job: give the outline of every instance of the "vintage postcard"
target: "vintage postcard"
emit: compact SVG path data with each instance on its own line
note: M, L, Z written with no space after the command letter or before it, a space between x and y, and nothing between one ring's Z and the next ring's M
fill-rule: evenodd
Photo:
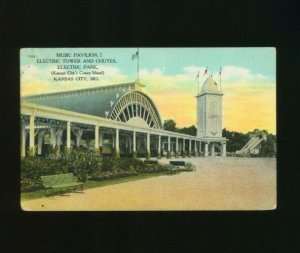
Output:
M21 208L26 211L112 211L229 210L272 210L277 206L276 166L276 48L251 48L24 48L20 50L20 92L21 166L20 170Z

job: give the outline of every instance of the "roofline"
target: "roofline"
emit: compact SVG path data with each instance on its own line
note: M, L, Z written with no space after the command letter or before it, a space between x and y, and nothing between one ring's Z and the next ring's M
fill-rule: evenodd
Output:
M93 87L89 88L85 88L79 89L69 90L57 92L44 93L38 94L33 95L21 96L21 98L33 98L39 96L57 95L58 94L69 94L74 92L85 91L91 91L100 89L104 89L110 87L117 87L125 85L137 84L136 83L134 80L133 82L129 82L125 83L114 84L102 86Z
M90 125L98 125L103 127L112 128L117 128L123 130L154 134L164 136L169 136L173 138L177 137L178 138L189 139L199 141L203 141L203 138L186 134L168 131L166 130L153 128L133 126L124 122L117 121L97 116L75 112L58 108L46 106L41 105L32 103L25 102L21 102L20 115L34 115L37 117L42 117L62 121L67 121L71 120L72 122ZM48 116L53 115L50 117Z

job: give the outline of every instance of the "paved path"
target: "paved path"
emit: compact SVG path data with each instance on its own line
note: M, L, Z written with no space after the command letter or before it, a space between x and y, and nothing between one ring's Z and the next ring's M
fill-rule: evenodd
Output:
M206 157L208 158L197 158L183 159L191 162L197 166L196 172L185 172L175 175L167 175L112 185L85 190L84 193L71 193L70 196L63 196L45 197L40 199L24 201L21 204L23 210L35 210L39 211L46 210L139 210L251 210L259 209L264 210L276 208L276 159L271 158ZM161 162L167 162L167 160L162 159Z

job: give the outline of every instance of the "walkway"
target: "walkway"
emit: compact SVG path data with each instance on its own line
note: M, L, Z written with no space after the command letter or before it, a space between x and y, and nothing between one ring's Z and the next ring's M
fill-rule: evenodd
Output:
M45 197L40 199L25 201L21 203L23 210L31 210L35 211L50 210L150 210L253 210L257 209L264 210L276 208L276 159L272 158L250 158L228 157L207 157L205 158L189 158L183 160L190 161L197 166L196 172L185 172L175 175L168 175L145 179L85 190L83 194L79 193L72 193L68 196ZM168 162L164 159L160 160Z

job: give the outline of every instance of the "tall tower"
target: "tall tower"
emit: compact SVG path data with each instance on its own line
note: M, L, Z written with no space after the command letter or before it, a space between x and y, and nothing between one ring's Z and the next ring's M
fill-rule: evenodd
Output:
M197 137L201 138L205 145L204 148L204 156L215 155L215 147L219 150L221 156L226 156L226 143L227 139L222 136L222 98L223 94L221 88L219 84L213 80L211 75L203 84L200 93L196 96L197 100Z
M197 136L204 138L213 138L222 137L222 98L223 94L220 86L210 75L203 84L200 92L197 96Z

